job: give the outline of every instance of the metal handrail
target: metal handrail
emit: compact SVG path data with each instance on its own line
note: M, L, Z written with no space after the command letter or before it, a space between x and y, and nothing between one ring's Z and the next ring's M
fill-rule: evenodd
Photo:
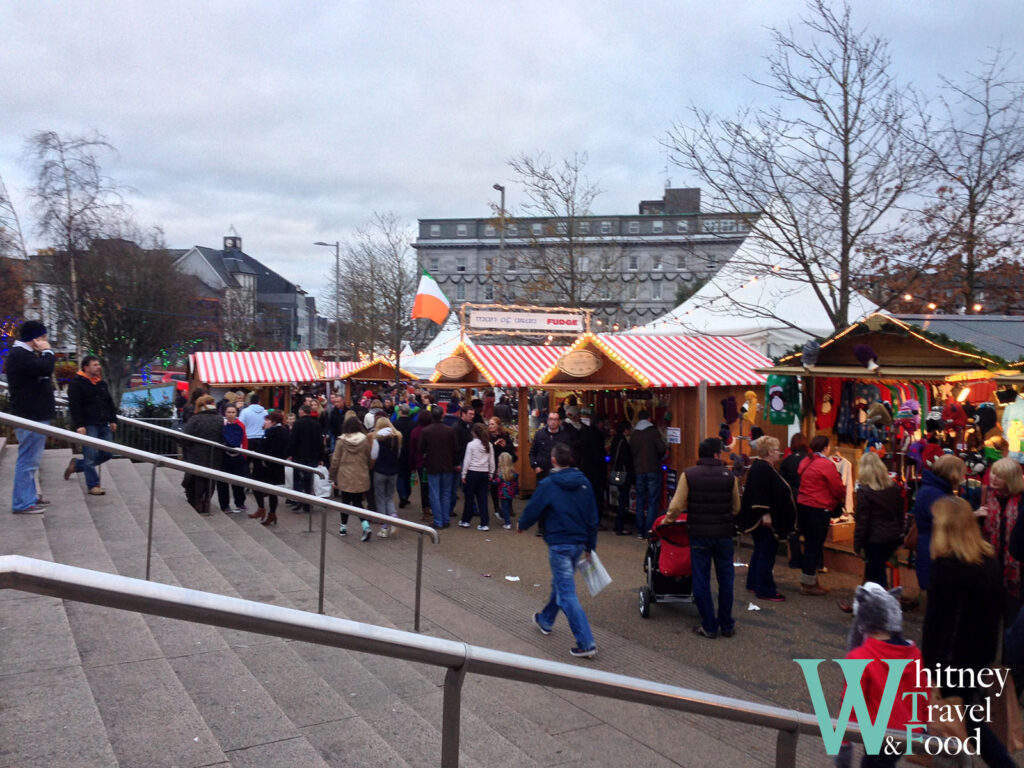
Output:
M419 632L422 583L423 537L428 536L437 544L440 538L437 530L431 527L328 499L269 484L184 461L159 455L0 412L0 422L76 444L85 445L109 452L116 452L122 456L153 465L150 481L149 514L147 536L146 579L150 578L156 470L161 466L182 471L189 474L245 487L271 495L277 495L305 505L316 505L321 507L319 584L318 611L323 612L326 554L327 508L356 515L395 527L408 529L418 533L414 619L414 629Z
M458 767L461 712L461 686L467 672L664 708L777 730L776 768L795 767L797 738L800 733L820 735L819 721L814 715L627 676L349 620L313 614L309 612L14 555L0 556L0 589L12 589L98 605L390 657L447 668L443 697L441 764L444 768ZM847 738L862 739L859 723L851 719L846 726ZM907 737L904 732L889 730L885 734L903 743Z
M117 419L118 423L125 423L162 434L166 434L180 440L188 440L200 444L211 446L223 450L229 450L234 454L245 456L307 472L314 472L326 479L329 475L329 470L325 467L314 467L297 462L272 456L253 450L233 447L229 448L222 443L191 435L179 430L164 427L130 417L118 415Z

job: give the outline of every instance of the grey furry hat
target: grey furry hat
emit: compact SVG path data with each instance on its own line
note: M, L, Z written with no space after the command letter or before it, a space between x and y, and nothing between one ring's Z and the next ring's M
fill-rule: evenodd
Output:
M902 610L899 598L902 594L902 586L887 591L877 583L870 582L856 588L853 604L853 621L849 637L849 650L862 645L866 634L873 631L884 631L896 636L902 636Z

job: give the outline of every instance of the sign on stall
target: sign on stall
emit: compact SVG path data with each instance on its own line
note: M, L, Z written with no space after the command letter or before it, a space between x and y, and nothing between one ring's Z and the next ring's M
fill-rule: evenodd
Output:
M580 314L564 313L528 312L516 312L472 310L469 313L469 328L479 330L495 330L543 333L583 333L585 329L584 315Z
M677 427L667 427L667 440L668 444L681 444L681 428Z

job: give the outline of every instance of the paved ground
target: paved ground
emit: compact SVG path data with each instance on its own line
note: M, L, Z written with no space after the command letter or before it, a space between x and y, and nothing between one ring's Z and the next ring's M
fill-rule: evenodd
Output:
M810 712L811 706L804 679L793 658L841 658L845 653L850 617L837 609L835 597L848 598L859 580L852 575L833 573L822 575L821 582L834 590L828 597L807 597L799 595L799 572L788 568L785 558L778 559L774 575L781 591L790 598L784 603L765 603L745 591L746 567L737 566L734 612L738 629L734 638L712 640L696 637L691 630L699 621L695 605L653 605L650 619L640 618L637 591L645 582L642 564L647 543L632 536L618 538L610 530L599 534L598 550L614 582L595 598L591 598L579 581L581 600L591 622L655 651L682 656L684 661L735 685L749 689L779 705ZM492 516L490 532L477 532L474 527L465 529L454 526L443 533L442 553L480 577L496 580L509 589L535 596L538 611L547 599L550 580L544 541L533 535L504 531ZM837 701L841 691L841 677L836 665L822 665L822 678L830 701ZM905 614L905 635L919 643L924 608ZM401 512L405 518L419 521L418 492L414 492L414 503ZM735 561L747 563L751 549L741 546ZM520 511L526 502L516 501L515 510ZM752 602L760 611L747 609ZM518 581L508 581L505 577L518 577ZM461 497L456 512L461 513Z

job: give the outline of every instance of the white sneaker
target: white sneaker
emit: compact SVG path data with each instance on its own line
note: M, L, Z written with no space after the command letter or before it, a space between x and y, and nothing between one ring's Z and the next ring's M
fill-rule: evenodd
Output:
M378 538L389 538L389 528L381 528L378 532Z
M468 528L470 527L470 523L461 521L459 521L458 524L459 527Z
M504 530L511 530L512 528L513 527L509 524L505 524L502 526Z
M489 526L483 525L478 525L476 529L479 531L488 531L490 530Z
M347 526L345 525L340 525L339 528L339 535L342 536L347 536Z

